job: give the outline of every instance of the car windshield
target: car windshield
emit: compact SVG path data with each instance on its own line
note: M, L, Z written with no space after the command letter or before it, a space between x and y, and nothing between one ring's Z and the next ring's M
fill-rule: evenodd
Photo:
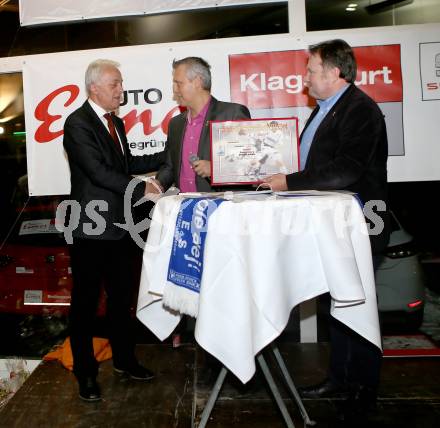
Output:
M37 246L56 246L65 245L63 234L55 228L55 222L56 212L58 205L64 198L63 196L35 196L29 197L27 189L27 180L21 179L17 185L12 197L6 221L1 226L2 241L6 244L17 244Z

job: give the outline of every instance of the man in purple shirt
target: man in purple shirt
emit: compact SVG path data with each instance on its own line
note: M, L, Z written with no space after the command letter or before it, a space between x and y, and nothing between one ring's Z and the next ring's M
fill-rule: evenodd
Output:
M216 120L246 120L250 118L249 110L245 106L238 104L218 101L211 94L211 77L210 66L203 58L193 57L189 57L173 62L173 98L182 107L187 108L184 112L170 120L168 135L165 151L165 162L158 172L156 178L165 190L173 184L183 192L189 192L200 191L205 192L216 191L210 185L211 165L210 159L211 155L209 121Z

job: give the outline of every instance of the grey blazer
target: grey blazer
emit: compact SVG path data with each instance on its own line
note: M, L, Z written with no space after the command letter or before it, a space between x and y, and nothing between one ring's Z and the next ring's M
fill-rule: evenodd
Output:
M187 122L187 113L186 111L171 119L169 126L167 140L165 148L165 162L158 172L156 177L166 190L173 184L179 188L179 182L182 159L182 144ZM244 105L233 103L219 101L212 97L200 137L198 149L198 157L202 160L211 160L210 136L209 121L216 120L232 120L249 119L250 115L249 110ZM209 180L196 175L196 186L198 191L209 192L217 190L211 187Z

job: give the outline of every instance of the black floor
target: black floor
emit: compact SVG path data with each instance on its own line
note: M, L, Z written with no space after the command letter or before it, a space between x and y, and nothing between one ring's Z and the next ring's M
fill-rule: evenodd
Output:
M72 374L56 362L42 363L0 412L0 428L19 427L27 428L126 427L176 428L196 426L220 368L220 364L194 344L193 321L188 319L178 327L185 345L173 349L171 337L162 344L135 319L134 326L139 345L137 350L139 359L156 373L156 378L147 384L113 376L111 361L102 362L100 369L99 379L103 395L103 401L94 405L79 400L76 382ZM440 426L440 358L384 358L377 412L371 420L358 422L355 427L431 428ZM256 376L245 386L229 373L218 398L207 427L280 428L285 425L261 374L257 372ZM67 335L67 320L61 316L22 317L0 314L0 355L40 358ZM299 344L298 311L294 309L288 326L278 341L282 355L297 386L312 384L321 380L326 374L328 351L325 319L318 318L319 344ZM440 276L437 264L431 275L427 276L427 295L424 321L421 330L440 345ZM338 427L335 418L340 400L303 400L310 417L316 421L318 427ZM296 427L304 426L297 407L290 399L276 370L272 370ZM410 333L387 321L382 331L385 334ZM105 327L98 323L95 336L105 336ZM268 364L273 368L275 363L268 357Z
M156 373L156 378L149 383L137 382L113 376L111 360L101 363L99 381L102 388L103 400L97 404L84 403L77 397L77 386L73 375L56 362L42 363L0 413L0 427L141 427L164 428L191 427L193 422L197 423L219 369L218 364L196 345L190 344L175 348L168 344L138 345L138 358ZM397 358L384 360L377 412L369 422L361 421L355 426L382 427L438 427L440 423L440 358ZM280 428L285 426L280 414L269 393L262 375L258 373L248 384L242 385L233 375L228 374L208 424L209 428L219 427ZM281 343L280 349L296 385L310 384L320 380L325 374L328 351L327 343L315 344ZM336 427L335 418L338 400L303 400L310 417L316 421L318 427ZM276 371L272 370L297 428L303 425L298 409L289 398ZM268 357L269 365L274 368L273 361Z

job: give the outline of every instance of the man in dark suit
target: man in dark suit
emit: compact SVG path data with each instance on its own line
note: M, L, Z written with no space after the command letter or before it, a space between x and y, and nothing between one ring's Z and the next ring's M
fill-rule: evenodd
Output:
M302 190L306 189L329 190L347 190L357 193L365 205L374 210L378 224L371 225L370 236L375 268L379 262L381 255L387 244L389 236L386 206L387 196L387 164L388 149L386 128L382 112L374 101L354 85L357 67L351 47L344 40L332 40L311 46L304 83L308 88L309 94L317 100L318 105L312 113L301 135L300 156L301 171L288 175L278 174L268 178L265 182L274 190ZM345 409L354 412L365 410L375 403L380 371L381 354L378 348L336 320L331 319L330 333L331 349L330 366L327 378L322 383L301 389L302 396L308 398L328 397L337 394L348 393L350 403Z
M70 222L74 219L79 223L73 233L73 244L71 248L71 261L73 280L70 314L70 334L74 365L73 370L78 380L80 398L87 401L101 400L100 388L96 381L98 365L93 352L92 333L101 285L105 286L107 301L107 320L109 324L109 335L113 356L113 365L115 373L140 380L152 379L153 374L137 362L134 351L135 345L130 329L130 307L132 296L131 283L133 244L127 231L117 226L116 223L124 224L124 204L139 200L146 194L154 192L152 183L133 178L130 174L139 174L157 170L162 163L163 153L133 157L128 146L123 121L112 113L119 108L122 92L122 78L116 62L107 60L96 60L89 65L85 77L88 100L67 118L64 128L64 147L68 157L71 175L71 198L76 202L70 214ZM133 192L127 190L130 183L135 184Z
M193 57L189 57L173 62L173 95L178 104L187 110L170 120L168 135L165 151L166 157L165 163L156 175L157 179L166 190L173 184L183 192L203 191L205 192L216 191L211 187L209 179L211 172L210 153L211 155L209 120L245 120L250 118L249 110L245 106L238 104L218 101L211 94L211 77L210 66L203 58Z

